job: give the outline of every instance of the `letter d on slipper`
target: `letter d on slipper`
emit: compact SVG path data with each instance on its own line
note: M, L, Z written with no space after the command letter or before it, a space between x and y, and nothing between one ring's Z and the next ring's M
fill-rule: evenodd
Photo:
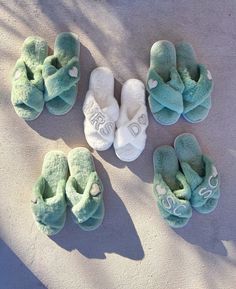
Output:
M145 102L145 89L144 85L140 80L136 79L130 79L123 84L121 95L121 102L120 115L118 120L116 124L117 128L115 135L114 147L116 154L118 158L124 161L129 162L133 161L139 157L145 147L146 141L146 131L148 124L148 119L147 110Z

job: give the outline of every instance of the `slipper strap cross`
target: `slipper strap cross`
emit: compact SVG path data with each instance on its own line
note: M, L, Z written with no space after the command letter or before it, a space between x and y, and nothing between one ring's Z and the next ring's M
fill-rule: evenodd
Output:
M218 200L220 195L219 184L219 178L218 173L210 158L204 155L203 154L203 159L205 166L205 174L204 178L200 177L191 167L188 163L182 162L181 164L182 168L187 180L191 179L190 185L192 190L191 203L193 207L197 209L198 208L203 206L209 201L213 199L217 201Z
M198 81L195 81L191 78L187 69L179 70L183 81L185 86L185 89L183 93L184 105L184 113L187 113L191 111L200 105L201 105L209 109L209 107L210 103L208 99L210 96L213 89L213 83L211 74L209 70L207 70L206 66L201 64L199 64L199 70L200 76Z
M112 142L114 137L115 122L114 121L111 116L112 116L112 112L114 108L113 106L102 109L101 109L99 105L96 101L92 90L88 90L83 107L83 111L86 120L91 129L91 132L95 132L99 134L104 141L108 142Z
M147 89L150 95L149 100L151 109L154 114L160 111L164 108L167 108L180 114L183 112L183 104L182 93L184 89L184 86L180 77L175 67L172 67L170 74L170 80L165 83L161 76L156 72L154 68L149 70L147 84Z
M67 182L66 189L68 197L72 205L72 211L76 218L76 219L80 224L86 221L95 215L101 204L103 200L102 195L103 188L99 178L96 172L91 172L88 178L87 184L82 194L77 193L77 183L74 177L70 176Z
M57 60L57 56L52 55L52 56L47 57L44 63L43 68L43 76L45 80L45 85L47 89L45 96L45 101L47 102L57 97L59 97L67 103L71 105L75 102L69 98L68 99L66 92L75 87L80 78L80 71L79 58L75 56L64 66L58 69L51 63Z
M116 134L116 148L123 147L128 144L130 144L138 149L143 150L144 144L145 146L146 137L142 136L147 133L145 132L148 125L148 120L146 107L145 105L141 105L134 117L129 121L127 122L122 126L117 129Z
M66 181L62 180L58 182L57 188L55 196L51 197L52 198L43 199L43 195L46 188L46 181L44 177L40 177L34 187L33 194L32 205L32 209L34 213L35 218L38 223L43 225L52 231L56 230L57 231L61 229L61 224L64 218L66 209L65 192Z
M12 101L13 105L17 105L24 104L37 112L41 112L42 111L43 101L43 92L44 88L43 84L43 80L40 72L41 68L39 66L38 70L39 74L35 73L35 79L31 80L28 79L27 75L27 71L25 63L21 59L17 61L13 78L13 86ZM17 94L13 92L17 90ZM33 99L32 95L34 95ZM14 96L16 95L17 97Z
M172 192L169 187L162 178L161 174L157 174L154 178L154 193L157 198L158 206L164 214L163 217L167 217L171 215L176 216L182 218L190 218L192 214L191 206L189 201L191 194L191 190L184 177L182 173L178 172L175 178L181 183L183 188L179 190Z

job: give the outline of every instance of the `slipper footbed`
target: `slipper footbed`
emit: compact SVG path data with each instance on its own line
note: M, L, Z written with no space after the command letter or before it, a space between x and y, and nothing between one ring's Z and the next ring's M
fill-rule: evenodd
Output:
M68 168L67 159L63 152L57 151L50 151L45 155L42 170L42 176L46 181L46 188L43 196L44 198L48 198L52 197L56 194L58 183L61 179L66 181L68 177Z
M192 46L188 43L184 42L180 42L174 47L176 47L177 65L178 68L182 69L186 68L188 71L192 80L198 81L199 77L199 70L198 63L197 61L195 52Z
M164 146L157 148L154 152L153 156L154 174L161 174L163 179L170 188L173 191L179 189L178 181L176 179L176 175L179 170L179 166L175 151L173 147L169 146Z
M200 146L195 136L191 134L187 133L178 136L175 140L174 146L175 148L176 154L180 162L185 162L189 164L193 169L193 170L197 172L199 176L203 177L205 172L204 171L204 162L202 156L202 151Z
M93 91L94 95L94 97L96 101L100 107L102 109L109 106L113 103L114 99L114 77L112 72L109 68L105 67L99 67L95 69L91 72L89 84L89 89Z
M155 68L156 71L163 79L166 83L170 78L170 71L172 67L176 67L176 54L174 45L170 42L166 40L160 40L153 44L153 45L150 52L150 68Z

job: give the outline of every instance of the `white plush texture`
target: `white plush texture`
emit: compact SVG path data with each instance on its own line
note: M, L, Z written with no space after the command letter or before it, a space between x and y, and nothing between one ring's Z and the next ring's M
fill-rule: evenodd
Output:
M0 244L0 284L3 289L170 289L234 289L236 282L235 268L236 260L236 209L235 177L236 167L236 99L235 95L236 87L236 46L235 31L236 23L236 0L174 0L131 0L96 1L80 0L20 1L2 0L0 12L1 89L0 112L0 237L6 245ZM214 79L215 87L212 95L213 105L208 117L203 123L193 125L182 119L174 125L167 127L156 123L149 110L149 124L145 150L136 161L126 164L117 158L112 147L105 152L93 153L96 167L103 182L106 213L103 224L97 231L86 233L75 226L69 214L64 228L53 240L40 233L35 226L30 207L31 189L41 170L43 156L50 150L60 149L66 153L78 146L88 146L84 136L82 105L87 91L91 71L98 66L109 66L117 80L115 94L119 101L121 87L127 79L137 78L145 82L149 63L149 51L153 43L161 38L176 42L184 39L192 44L200 61L206 64ZM57 33L70 30L78 34L81 41L81 78L79 85L77 102L71 111L63 117L52 116L45 109L38 119L28 124L16 115L10 100L10 76L24 39L30 35L37 34L48 40L49 46L53 47ZM194 213L187 227L173 231L160 216L154 200L152 188L153 175L152 154L157 146L173 143L175 137L184 132L190 132L195 134L203 150L213 158L221 178L222 196L215 211L207 216Z
M144 85L140 80L136 79L128 79L124 84L122 88L121 95L121 103L119 119L117 120L116 125L117 129L115 135L114 146L115 152L119 159L128 162L133 161L139 157L145 147L146 139L146 129L148 125L148 118L146 105L145 100L145 89Z
M113 74L109 68L103 67L98 67L91 72L89 84L89 89L86 95L83 107L83 111L85 115L84 127L84 131L86 139L89 145L94 149L100 151L106 150L113 144L114 138L115 127L115 123L118 118L119 114L119 109L118 104L114 96L114 78ZM101 130L103 128L99 125L100 119L99 121L100 116L104 118L104 122L108 125L109 134L104 136ZM95 102L97 107L95 110L93 108ZM99 109L99 112L96 111Z

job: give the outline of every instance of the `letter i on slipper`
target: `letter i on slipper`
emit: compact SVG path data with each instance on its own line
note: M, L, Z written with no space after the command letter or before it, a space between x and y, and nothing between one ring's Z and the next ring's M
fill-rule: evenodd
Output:
M134 79L130 79L123 84L121 95L121 102L120 115L118 120L116 124L117 130L115 136L114 147L116 154L118 158L124 161L129 162L133 161L139 157L145 147L146 139L146 129L148 125L148 119L147 110L145 102L145 89L144 85L140 80Z
M103 151L108 149L113 143L114 139L115 127L115 123L119 116L119 107L117 102L114 96L114 78L113 74L109 68L103 67L98 67L91 72L89 84L89 89L86 95L83 107L83 112L85 116L84 125L84 131L86 139L89 145L94 149L99 151Z

